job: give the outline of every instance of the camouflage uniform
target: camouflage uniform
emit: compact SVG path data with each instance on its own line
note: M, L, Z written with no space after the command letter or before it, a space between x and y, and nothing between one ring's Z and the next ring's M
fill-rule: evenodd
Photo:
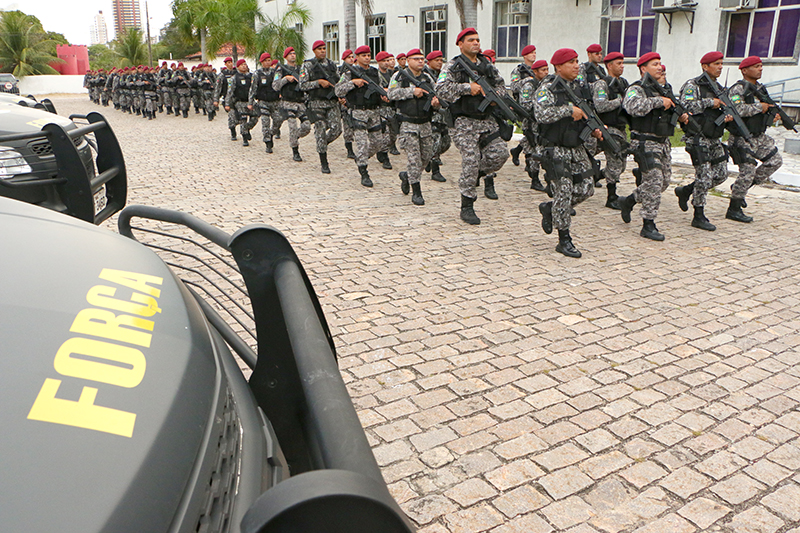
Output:
M214 101L217 102L224 101L229 87L229 81L236 71L235 69L222 68L216 81L216 85L214 93ZM236 126L239 122L238 114L235 108L231 107L230 111L228 111L227 124L233 135Z
M433 153L431 165L432 180L434 177L438 181L446 181L439 171L441 163L440 156L448 151L451 145L451 139L447 123L449 111L440 108L434 114L432 120L433 142ZM425 65L425 70L431 77L434 81L438 80L440 72L433 69Z
M610 89L609 85L612 81L611 77L597 80L592 86L593 105L599 117L605 124L609 132L621 147L625 147L627 143L625 128L626 119L622 104L628 84L622 77L618 79L620 92ZM627 155L625 149L619 154L615 154L605 151L606 165L603 173L607 183L615 192L621 173L625 170Z
M539 85L531 68L523 62L517 65L511 72L509 86L515 98L520 102L520 96L524 82L531 78L536 82L535 85ZM530 155L534 153L533 147L531 146L527 137L523 137L516 151L522 150L526 155ZM534 86L534 94L536 88Z
M170 82L172 74L172 71L167 68L162 67L158 73L158 82L161 98L162 105L166 106L168 114L171 114L173 105L170 88Z
M347 108L346 104L341 104L341 109L343 133L343 138L345 143L354 143L354 135L352 126L352 122L349 116L349 111ZM338 68L338 72L340 76L345 72L347 63L343 62Z
M202 107L205 111L205 108L203 102L203 97L202 92L199 86L200 77L203 72L202 69L196 69L191 72L191 74L193 81L192 85L191 94L192 95L191 99L197 115Z
M155 75L151 72L147 72L142 74L141 80L142 84L142 89L144 100L144 111L148 114L150 119L156 118L157 104L157 80Z
M336 96L343 98L348 98L348 106L351 110L353 124L355 144L355 160L358 167L367 167L368 159L377 153L388 149L390 142L388 127L382 118L378 103L379 99L375 99L374 103L368 102L364 105L353 104L353 95L348 95L352 91L355 95L357 88L352 81L352 73L348 70L341 77L335 88ZM371 76L376 83L378 70L371 66L367 71L361 73L365 76ZM354 63L353 67L357 72L361 72L361 67ZM365 85L360 92L364 92L367 86Z
M576 80L579 84L591 87L594 83L600 79L605 78L607 74L603 66L589 62L585 62L580 65L579 69L579 73Z
M535 76L527 77L520 81L518 98L521 106L527 110L531 115L532 119L524 119L522 124L524 136L520 144L520 146L526 155L526 170L532 180L532 184L531 188L537 188L541 191L541 184L538 177L540 170L540 162L531 157L539 153L538 138L538 124L536 120L534 108L535 96L541 82Z
M460 111L457 102L472 99L482 98L480 94L476 97L471 96L469 78L455 66L455 57L443 66L436 85L436 92L440 99L451 104L450 109L455 121L455 127L451 129L452 142L459 149L462 159L462 168L459 180L459 190L462 196L473 201L477 198L476 189L479 177L498 171L509 157L506 141L499 137L499 127L497 121L489 114L482 115L475 113L468 116ZM484 56L478 55L479 60L478 67L489 74L494 88L500 96L505 94L505 84L496 67ZM463 56L466 61L471 60Z
M397 123L395 107L393 103L389 103L381 102L379 109L380 115L387 127L387 133L389 137L389 145L391 146L395 145L398 133L395 128ZM394 70L388 70L384 72L379 71L380 86L387 89L392 78L395 72Z
M229 80L229 84L225 98L225 106L236 110L236 114L239 118L240 129L240 133L243 139L243 143L246 147L251 137L250 132L257 122L258 118L257 111L248 108L250 90L252 82L252 73L249 72L243 73L237 71Z
M215 113L215 109L213 104L214 100L214 92L216 85L216 75L212 72L202 71L197 78L198 88L202 96L203 106L210 121L214 119Z
M281 93L280 110L283 119L289 123L289 146L296 149L299 145L299 139L308 135L311 129L311 124L306 113L305 94L299 87L299 82L290 82L287 78L288 74L279 67L275 72L273 83L273 89ZM300 70L299 66L283 65L283 69L292 72L292 76L299 80ZM300 125L296 124L300 120Z
M193 79L188 71L185 68L176 70L171 79L172 86L175 88L178 98L176 109L176 112L179 107L186 117L190 108L191 100L191 92L193 81Z
M332 87L326 89L321 87L318 80L322 78L322 73L333 77L337 76L337 69L335 64L327 58L319 62L315 58L304 62L301 69L300 78L301 89L309 93L309 99L307 105L307 112L311 121L314 125L314 129L317 152L321 154L327 153L327 146L339 137L342 131L340 106Z
M255 111L257 107L261 119L262 141L268 145L268 153L271 149L273 139L273 135L279 130L280 124L280 119L279 104L280 94L272 88L276 69L270 68L260 68L254 73L249 93L249 103Z

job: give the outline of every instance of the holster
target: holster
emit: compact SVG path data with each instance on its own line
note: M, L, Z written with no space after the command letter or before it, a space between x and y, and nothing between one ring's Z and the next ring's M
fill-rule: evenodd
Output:
M706 147L701 146L698 144L689 144L687 143L685 147L686 152L690 155L693 166L698 167L710 161L708 151Z
M313 124L320 121L325 120L327 116L327 112L324 110L320 110L310 107L306 107L306 113L311 123Z
M638 166L640 171L642 174L661 167L660 163L656 159L654 154L645 150L644 142L640 142L638 149L633 152L634 159Z

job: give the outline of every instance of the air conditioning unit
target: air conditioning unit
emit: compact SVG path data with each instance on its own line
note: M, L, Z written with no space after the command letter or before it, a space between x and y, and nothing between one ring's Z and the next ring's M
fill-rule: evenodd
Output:
M510 4L509 12L519 14L529 14L529 2L525 1L517 1Z
M338 40L339 36L338 35L338 30L331 30L325 33L325 40L328 41L334 41Z
M745 9L755 9L757 6L757 0L720 0L720 9L724 11L733 11Z
M652 7L655 9L661 8L678 7L678 8L684 6L693 7L697 5L697 0L652 0Z
M446 20L445 10L441 9L437 9L426 11L425 16L425 21L430 23L433 22L440 22Z
M383 25L378 25L374 26L369 26L368 31L368 36L370 37L374 37L383 36L385 33L385 26Z

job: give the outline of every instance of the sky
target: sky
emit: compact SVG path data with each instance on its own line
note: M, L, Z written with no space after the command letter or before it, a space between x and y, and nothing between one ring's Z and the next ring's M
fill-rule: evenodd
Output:
M5 3L9 0L0 0L0 9L7 10L20 10L27 14L36 16L42 23L45 30L64 34L70 44L91 44L90 35L90 29L94 21L94 17L99 11L103 11L106 22L109 40L114 38L114 33L112 15L112 2L108 0L80 0L73 2L61 0L25 0L21 2ZM150 18L150 28L151 36L157 35L160 29L169 22L172 16L170 5L170 0L147 0ZM145 0L140 0L141 15L144 23L145 11Z

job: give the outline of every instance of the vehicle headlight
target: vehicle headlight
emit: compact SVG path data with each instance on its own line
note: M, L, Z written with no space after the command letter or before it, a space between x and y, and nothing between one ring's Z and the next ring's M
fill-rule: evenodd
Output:
M25 160L21 154L9 147L0 146L0 179L7 179L13 177L18 174L25 174L32 173L32 168Z

